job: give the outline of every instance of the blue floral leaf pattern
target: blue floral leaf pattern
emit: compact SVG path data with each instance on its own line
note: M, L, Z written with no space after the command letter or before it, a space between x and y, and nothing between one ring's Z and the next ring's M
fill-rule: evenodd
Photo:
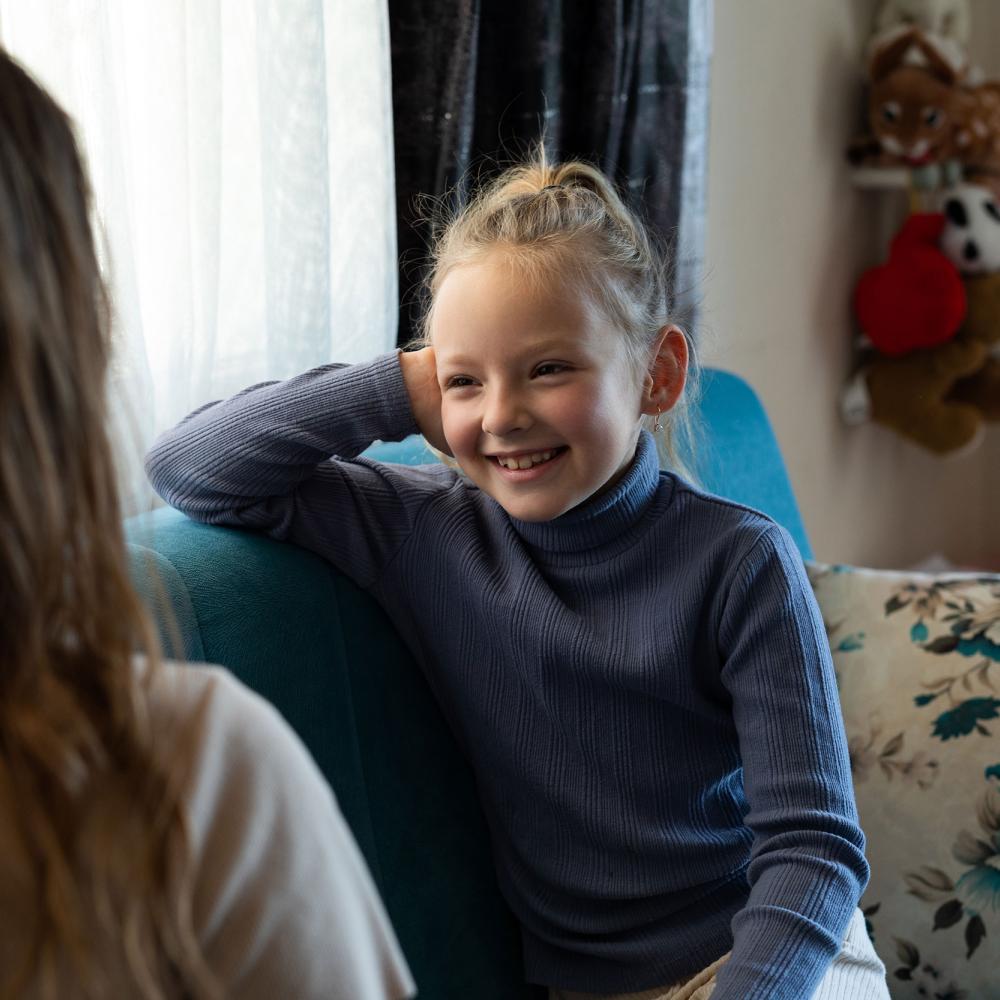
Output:
M821 566L823 573L810 572L833 654L843 707L853 781L872 850L873 885L861 903L867 932L887 966L893 994L911 1000L972 1000L1000 994L1000 965L995 961L1000 939L1000 597L1000 574L973 578L970 574L883 574L863 569L847 577ZM892 808L882 789L890 782ZM913 831L913 838L899 836L903 829Z
M968 657L982 655L993 661L1000 662L1000 646L992 642L982 634L971 639L963 639L958 642L956 648L959 654Z
M979 721L997 718L1000 700L993 698L974 698L963 702L954 709L943 713L935 720L933 734L944 741L971 733L975 728L982 732L984 728L979 725Z
M859 632L846 637L836 646L836 651L841 652L855 652L863 649L865 632Z
M956 883L956 890L970 906L983 909L984 911L996 909L1000 904L1000 871L992 867L987 862L969 869Z

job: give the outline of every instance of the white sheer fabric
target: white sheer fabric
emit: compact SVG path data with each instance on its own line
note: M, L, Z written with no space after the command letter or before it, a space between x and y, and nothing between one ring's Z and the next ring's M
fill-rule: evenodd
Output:
M262 380L282 378L323 362L360 360L394 345L397 316L395 219L388 19L385 0L0 0L0 40L74 117L93 183L116 313L117 354L114 377L119 424L130 429L123 463L131 510L145 503L139 457L154 435L201 404Z

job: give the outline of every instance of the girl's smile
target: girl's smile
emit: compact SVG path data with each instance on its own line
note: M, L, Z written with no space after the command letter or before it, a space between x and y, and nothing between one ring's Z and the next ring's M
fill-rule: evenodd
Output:
M498 465L507 478L515 482L532 481L551 472L554 467L558 468L560 459L566 454L567 449L563 447L557 448L489 456L495 459Z
M511 516L530 521L549 520L573 508L616 481L634 456L642 411L643 382L629 358L623 336L585 296L575 293L556 277L528 283L502 252L494 252L478 263L456 267L444 279L436 297L430 325L442 398L441 413L445 438L457 462L473 482L499 502Z

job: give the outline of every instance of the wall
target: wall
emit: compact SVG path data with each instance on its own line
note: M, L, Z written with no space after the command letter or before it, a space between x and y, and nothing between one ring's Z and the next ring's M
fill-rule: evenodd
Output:
M716 0L712 73L706 259L701 337L703 361L742 374L760 394L774 424L817 558L872 566L905 567L938 552L959 563L1000 564L1000 529L991 500L1000 488L1000 426L993 425L979 450L963 458L937 459L875 424L846 428L838 416L838 394L851 366L851 290L861 270L880 260L886 196L853 189L841 149L857 129L862 98L859 55L873 16L874 0L754 0ZM990 0L975 0L977 35L996 38L1000 13L986 11Z

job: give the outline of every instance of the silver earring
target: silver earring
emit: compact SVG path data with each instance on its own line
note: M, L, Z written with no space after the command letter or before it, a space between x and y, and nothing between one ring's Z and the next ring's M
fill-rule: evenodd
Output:
M654 433L658 432L662 429L660 419L661 407L658 406L654 422L653 429Z

